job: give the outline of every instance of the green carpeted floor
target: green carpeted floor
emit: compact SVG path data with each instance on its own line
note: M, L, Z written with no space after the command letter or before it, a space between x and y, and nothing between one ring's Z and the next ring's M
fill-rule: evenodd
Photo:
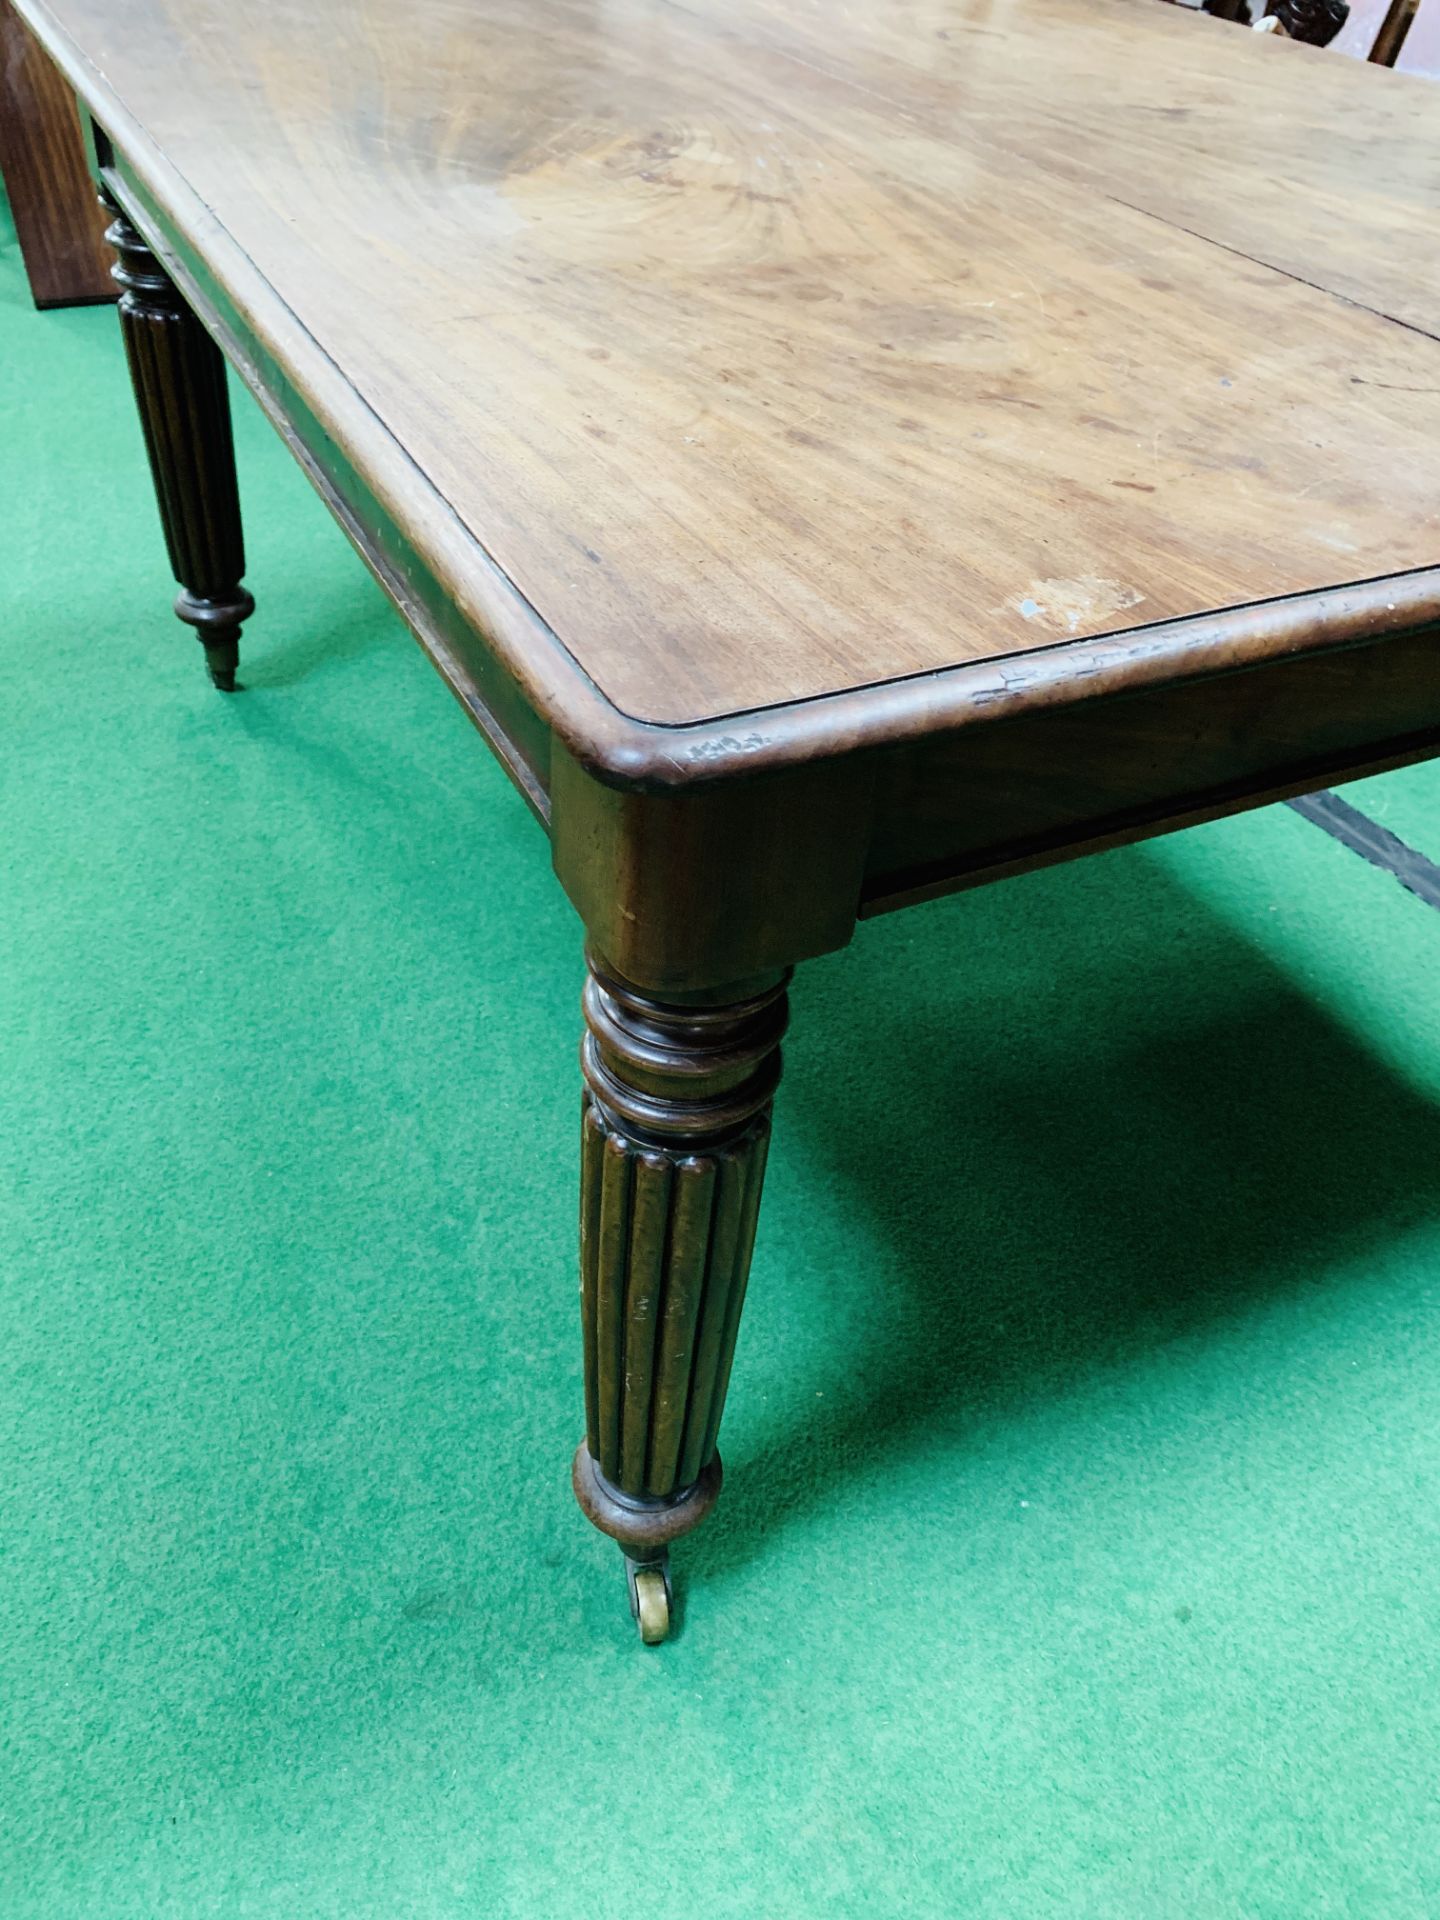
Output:
M682 1550L683 1630L658 1653L636 1645L616 1553L579 1519L567 1480L581 1413L573 1247L580 929L551 877L541 834L248 400L236 403L254 593L240 697L215 696L177 623L111 312L32 313L9 233L0 249L0 825L0 1913L4 1920L405 1920L918 1915L1071 1920L1401 1920L1440 1913L1436 1663L1440 1663L1440 917L1283 807L882 921L800 976L760 1249L726 1428L730 1486L713 1523ZM1381 819L1440 856L1440 777L1423 768L1352 790Z

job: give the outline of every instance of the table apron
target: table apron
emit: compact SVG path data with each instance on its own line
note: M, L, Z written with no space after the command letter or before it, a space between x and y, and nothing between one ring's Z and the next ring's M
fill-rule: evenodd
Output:
M878 776L859 912L867 916L941 894L1440 754L1440 628L1432 626L1331 651L1284 657L1241 671L1020 716L996 726L917 743L888 758Z

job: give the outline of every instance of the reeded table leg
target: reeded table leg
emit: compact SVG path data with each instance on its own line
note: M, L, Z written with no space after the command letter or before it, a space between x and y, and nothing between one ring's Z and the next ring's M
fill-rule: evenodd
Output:
M626 1557L632 1607L647 1644L664 1639L669 1623L668 1545L704 1518L721 1488L721 1466L716 1445L750 1264L787 1008L785 974L727 997L698 997L684 1006L657 1002L615 979L592 955L584 999L581 1250L587 1437L576 1453L572 1478L579 1504L594 1524L619 1542Z
M105 236L119 257L111 273L122 289L119 306L123 337L173 574L183 588L173 605L178 618L196 628L213 684L222 691L234 691L241 623L254 611L253 597L242 587L244 552L224 358L138 232L108 196L101 196L116 215Z

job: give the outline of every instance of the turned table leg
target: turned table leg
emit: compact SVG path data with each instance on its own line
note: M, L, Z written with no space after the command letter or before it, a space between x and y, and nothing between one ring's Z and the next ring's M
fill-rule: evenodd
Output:
M118 257L111 274L122 289L119 305L122 332L172 570L181 590L173 605L178 618L197 629L213 684L222 691L234 691L241 623L254 611L253 597L240 585L244 570L244 552L224 358L137 230L107 195L101 195L116 216L105 235Z
M589 1520L619 1543L626 1558L632 1608L647 1644L664 1639L669 1623L668 1546L705 1516L720 1491L721 1466L716 1444L747 1281L787 1010L785 973L729 993L661 1003L620 982L592 955L584 999L581 1262L587 1434L573 1461L574 1492Z

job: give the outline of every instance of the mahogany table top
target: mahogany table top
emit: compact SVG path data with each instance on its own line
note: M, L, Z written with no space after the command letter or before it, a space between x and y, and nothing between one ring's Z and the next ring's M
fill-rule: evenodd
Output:
M148 187L285 370L326 369L325 430L347 463L384 478L389 504L461 605L481 603L498 578L534 614L536 706L551 712L571 683L639 721L682 726L1440 564L1440 100L1429 84L1139 0L233 0L20 0L91 106L103 101Z

